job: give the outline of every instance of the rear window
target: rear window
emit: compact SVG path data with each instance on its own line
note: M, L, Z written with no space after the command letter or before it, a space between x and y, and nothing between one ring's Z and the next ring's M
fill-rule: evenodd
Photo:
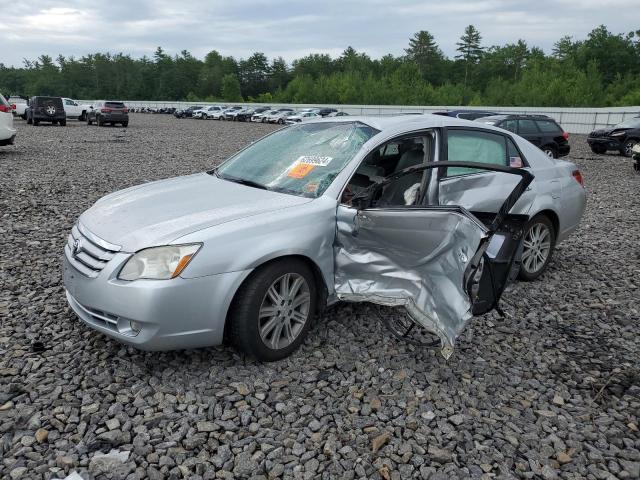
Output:
M539 128L542 132L549 133L561 133L562 131L561 127L553 121L549 120L538 120L536 122Z
M114 108L124 108L125 106L123 102L105 102L105 107Z

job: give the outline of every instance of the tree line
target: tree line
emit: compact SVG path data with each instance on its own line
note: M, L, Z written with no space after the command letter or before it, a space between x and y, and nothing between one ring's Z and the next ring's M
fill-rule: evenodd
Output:
M136 59L127 54L95 53L78 58L59 56L56 60L44 54L35 60L24 60L24 67L10 67L0 64L0 92L27 95L60 95L81 99L105 98L131 100L244 101L295 103L432 105L466 105L587 107L640 105L640 30L626 34L612 33L603 25L593 29L583 41L567 36L558 39L550 55L522 40L499 46L484 46L480 32L470 24L457 43L454 59L445 55L431 33L425 31L415 32L402 56L386 55L377 60L349 46L337 59L325 54L310 54L289 64L281 57L270 59L258 52L243 60L225 56L214 50L200 60L185 50L172 57L159 46L151 59L146 56Z

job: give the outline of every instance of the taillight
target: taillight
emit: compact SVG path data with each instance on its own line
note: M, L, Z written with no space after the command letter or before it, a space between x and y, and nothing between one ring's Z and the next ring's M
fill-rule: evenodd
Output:
M568 141L569 139L569 133L565 131L563 131L563 135L562 135L564 139Z
M99 111L101 111L101 113L109 113L113 110L110 108L103 108Z
M583 187L584 187L584 179L580 171L578 170L574 170L572 173L573 178Z
M7 113L11 113L12 107L8 105L6 105L0 104L0 112Z
M16 108L16 104L11 104L11 108L12 110L16 110L17 106Z
M123 108L123 113L128 113L129 109L126 107Z

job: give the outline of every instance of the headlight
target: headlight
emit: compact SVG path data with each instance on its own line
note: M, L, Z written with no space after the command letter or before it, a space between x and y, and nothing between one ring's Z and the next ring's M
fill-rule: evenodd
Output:
M625 135L625 131L616 131L618 132L614 132L609 135L614 136L616 137Z
M150 248L138 251L128 260L117 277L122 280L132 281L139 279L154 279L159 280L175 278L181 273L201 247L201 244L189 244L185 245L174 245Z

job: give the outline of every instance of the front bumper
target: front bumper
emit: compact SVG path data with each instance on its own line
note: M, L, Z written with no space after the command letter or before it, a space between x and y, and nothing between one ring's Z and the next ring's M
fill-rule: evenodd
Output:
M624 148L623 144L620 140L610 137L588 137L587 141L590 146L597 145L602 146L608 150L621 150Z
M91 327L121 342L145 350L169 350L210 346L222 343L226 313L235 292L248 273L242 271L189 279L179 277L171 280L140 280L129 282L117 279L117 274L130 254L118 253L95 278L86 277L72 266L65 253L63 260L64 284L68 303L78 317Z

